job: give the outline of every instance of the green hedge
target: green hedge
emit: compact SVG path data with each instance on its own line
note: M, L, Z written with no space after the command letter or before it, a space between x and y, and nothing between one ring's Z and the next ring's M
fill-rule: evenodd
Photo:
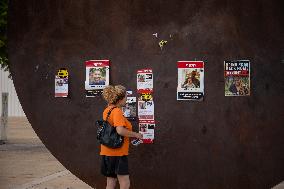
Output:
M5 70L5 71L9 71L9 66L8 68L9 63L8 61L7 44L7 20L8 4L8 0L1 0L0 3L0 60L1 68Z

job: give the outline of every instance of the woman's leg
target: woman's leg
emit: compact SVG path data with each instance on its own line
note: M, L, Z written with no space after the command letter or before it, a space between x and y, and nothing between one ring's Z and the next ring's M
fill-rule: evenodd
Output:
M117 179L112 177L107 177L107 184L106 189L115 189Z
M120 189L129 189L130 187L130 182L129 175L117 175L118 180L120 185Z

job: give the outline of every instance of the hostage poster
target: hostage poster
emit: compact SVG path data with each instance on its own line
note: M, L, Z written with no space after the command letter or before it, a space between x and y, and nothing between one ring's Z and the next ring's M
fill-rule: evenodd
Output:
M127 91L127 96L126 105L123 107L122 108L123 113L126 118L130 120L135 120L137 116L136 113L136 105L137 101L135 96L132 96L132 91Z
M138 101L138 116L139 120L154 120L154 102L153 100L145 101L144 101L140 99Z
M149 93L153 92L153 74L152 69L141 69L143 70L138 70L137 73L137 92L140 93L151 92Z
M143 136L142 140L144 144L145 143L153 143L154 139L154 133L155 125L155 121L153 120L150 120L146 121L139 121L139 134L140 132Z
M55 75L55 97L67 97L68 95L68 72L66 68L61 68L60 70L59 68L57 75Z
M225 96L249 96L250 94L250 61L248 60L236 60L234 61L224 61L224 70L225 90Z
M86 69L86 77L85 84L86 96L88 97L92 97L101 95L102 92L105 87L105 86L109 85L109 64L110 64L109 60L87 60L89 61L85 61Z
M190 100L199 101L203 100L204 94L204 62L202 61L179 61L177 62L178 72L178 79L177 96L177 100Z

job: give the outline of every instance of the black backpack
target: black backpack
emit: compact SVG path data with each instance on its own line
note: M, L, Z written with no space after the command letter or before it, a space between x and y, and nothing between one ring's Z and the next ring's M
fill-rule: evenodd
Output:
M108 119L113 109L117 107L112 107L114 108L111 108L107 115L107 116L106 120L100 120L96 121L96 123L98 127L97 134L97 138L100 143L110 148L119 148L122 146L124 139L124 137L118 134L116 130L116 127L112 126L108 121Z

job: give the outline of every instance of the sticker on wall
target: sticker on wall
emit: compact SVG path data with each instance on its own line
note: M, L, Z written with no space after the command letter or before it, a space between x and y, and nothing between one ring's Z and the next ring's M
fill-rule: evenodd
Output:
M153 120L146 120L144 121L139 121L139 134L140 132L143 136L142 141L142 143L153 143L154 139L154 133L155 125L155 121Z
M126 91L127 96L129 96L133 95L133 91Z
M126 118L130 120L135 120L137 116L136 113L137 109L136 108L136 104L137 102L136 97L132 96L132 91L127 91L127 96L126 105L123 107L122 108L123 113Z
M138 100L138 116L139 120L154 120L154 101L146 101Z
M58 70L57 75L55 75L55 97L68 97L68 72L66 68L62 68Z
M87 60L89 61L85 61L86 69L86 77L85 84L86 96L88 97L92 97L101 95L104 88L109 85L109 69L110 61L108 60Z
M86 97L92 97L101 96L103 92L103 90L101 89L95 89L93 90L85 90L85 93Z
M236 60L234 61L224 61L224 70L225 90L225 96L249 96L250 94L250 61L248 60Z
M141 93L139 99L139 100L144 101L152 101L153 99L153 97L151 93Z
M137 92L140 93L149 93L153 92L153 74L152 69L142 69L137 71Z
M159 46L161 49L162 50L164 46L167 42L168 41L162 40L159 42Z
M187 100L202 101L204 96L204 62L202 61L179 61L177 62L178 70L178 79L177 96L177 100Z

